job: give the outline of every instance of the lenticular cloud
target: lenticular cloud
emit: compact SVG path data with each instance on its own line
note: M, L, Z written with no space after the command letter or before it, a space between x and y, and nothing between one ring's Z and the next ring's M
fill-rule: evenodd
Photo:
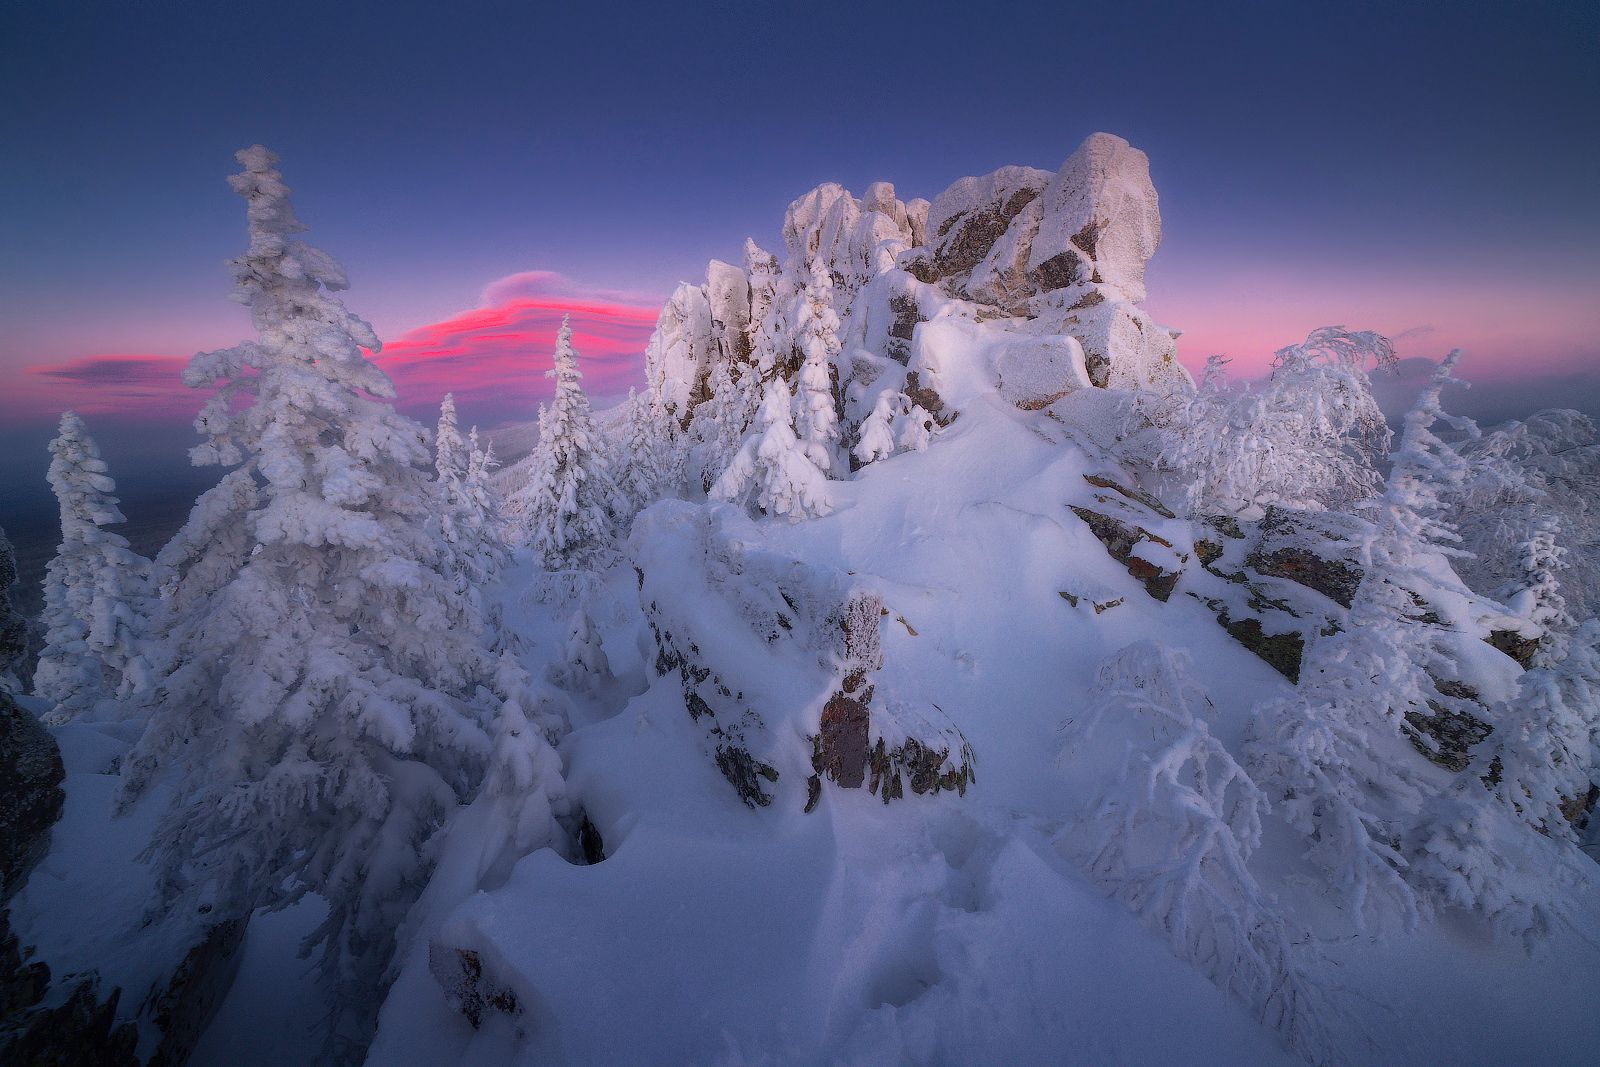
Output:
M402 332L387 340L374 359L396 383L400 408L409 411L433 409L444 393L451 390L476 419L527 416L552 390L544 376L563 315L572 315L574 342L585 355L585 372L592 392L601 399L624 395L629 386L642 384L641 355L655 322L661 299L629 291L580 287L554 271L518 272L492 281L483 290L480 306ZM153 419L171 418L176 412L173 398L186 357L174 355L89 355L66 363L29 367L29 404L33 410L77 407L87 411ZM180 413L187 416L200 400L178 394L192 404Z

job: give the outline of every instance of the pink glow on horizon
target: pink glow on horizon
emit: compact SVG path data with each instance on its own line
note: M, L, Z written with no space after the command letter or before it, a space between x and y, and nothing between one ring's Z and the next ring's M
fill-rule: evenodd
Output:
M1230 372L1239 377L1258 377L1268 371L1273 351L1304 338L1310 330L1326 324L1376 330L1392 338L1401 357L1422 356L1436 361L1455 347L1464 351L1461 373L1471 380L1493 382L1600 371L1600 304L1575 292L1552 291L1538 286L1477 280L1422 282L1411 279L1384 285L1380 277L1353 281L1295 276L1268 277L1246 272L1221 272L1204 287L1168 283L1145 305L1160 323L1183 331L1178 343L1180 360L1193 371L1203 366L1207 356L1218 352L1231 357Z
M372 358L395 381L400 409L424 418L446 392L454 392L465 417L492 423L533 419L539 402L552 394L553 384L543 374L551 365L556 333L564 314L570 314L586 390L595 398L611 398L642 382L643 352L660 305L648 303L649 297L603 291L573 292L563 278L550 272L526 272L493 282L484 293L495 301L401 333ZM27 366L0 401L0 416L10 420L49 418L70 407L86 415L122 417L138 421L193 418L205 394L184 388L180 379L188 357L142 353L99 353L56 364Z

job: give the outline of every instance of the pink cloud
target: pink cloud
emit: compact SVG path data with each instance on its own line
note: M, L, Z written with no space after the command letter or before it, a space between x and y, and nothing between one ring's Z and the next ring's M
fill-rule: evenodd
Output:
M595 398L610 398L643 381L642 354L658 312L660 302L644 294L580 288L555 272L529 271L498 279L485 287L483 305L405 331L384 344L374 359L395 381L401 408L420 416L437 405L444 392L454 392L466 418L486 423L530 418L554 388L543 372L551 366L556 334L563 315L570 315L586 388ZM69 406L86 414L117 415L139 419L192 418L203 398L182 386L181 375L187 356L113 353L82 356L60 364L28 366L0 404L0 412L20 418L51 418Z

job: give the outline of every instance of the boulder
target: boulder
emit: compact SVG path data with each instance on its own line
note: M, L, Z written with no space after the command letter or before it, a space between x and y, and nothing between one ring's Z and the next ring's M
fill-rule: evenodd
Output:
M1028 167L1006 166L983 176L960 178L931 202L926 222L927 244L933 276L922 280L957 279L956 289L964 291L965 276L984 262L1027 206L1038 197L1051 179L1049 172ZM1000 255L1001 264L991 265L983 274L987 278L1001 272L1005 261L1015 260L1014 250L1022 238L1014 236ZM1031 224L1025 221L1019 230L1031 230Z
M1104 132L1090 135L1064 163L1039 196L1039 221L1026 258L1026 269L1036 289L1042 292L1085 282L1100 285L1122 300L1136 304L1145 298L1144 269L1159 244L1161 228L1158 197L1150 178L1148 157L1121 138Z
M1075 390L1090 387L1082 348L1074 338L1061 336L1042 336L1033 338L1024 338L1001 347L995 354L995 371L999 392L1006 400L1023 410L1041 410Z

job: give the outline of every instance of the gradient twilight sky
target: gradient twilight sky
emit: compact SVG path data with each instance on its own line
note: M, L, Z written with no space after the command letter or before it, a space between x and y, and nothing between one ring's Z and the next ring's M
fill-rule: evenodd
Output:
M1494 417L1555 403L1600 408L1600 3L918 3L914 4L401 2L34 0L0 8L0 428L1 465L44 466L32 451L64 405L119 433L129 455L181 428L198 403L175 378L192 351L235 344L249 329L221 263L243 249L243 205L225 186L236 149L258 141L277 150L310 239L347 266L350 307L376 325L405 409L425 418L446 387L456 389L465 420L489 424L532 417L560 312L570 309L591 389L602 404L642 380L640 352L661 301L678 279L701 280L707 258L737 259L746 234L773 248L785 204L819 182L894 181L901 197L933 196L956 178L1017 162L1054 169L1090 131L1114 131L1149 153L1165 234L1149 275L1151 311L1185 333L1179 352L1191 367L1223 350L1247 373L1261 369L1271 350L1329 322L1399 334L1406 356L1465 347L1475 413Z

